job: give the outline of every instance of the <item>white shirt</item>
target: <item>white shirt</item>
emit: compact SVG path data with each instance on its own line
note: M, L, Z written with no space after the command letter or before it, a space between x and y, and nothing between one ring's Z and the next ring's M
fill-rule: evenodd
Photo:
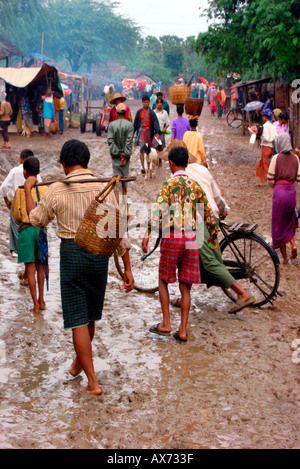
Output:
M269 121L268 121L263 125L263 129L261 146L273 147L273 142L276 142L278 135L276 129L276 127Z
M189 177L195 181L201 186L207 197L210 206L216 218L220 219L219 218L224 212L227 207L226 200L222 197L220 189L207 168L197 163L192 163L187 166L186 171Z
M6 178L3 182L0 188L0 194L4 197L8 198L9 201L12 201L14 197L16 191L18 187L24 185L25 179L23 173L23 164L18 165L20 166L15 167L11 170ZM39 174L37 177L38 182L43 182Z
M163 128L170 125L170 122L168 114L166 110L162 110L162 112L159 112L156 107L156 109L153 111L155 112L159 123L160 129L161 130L165 129Z

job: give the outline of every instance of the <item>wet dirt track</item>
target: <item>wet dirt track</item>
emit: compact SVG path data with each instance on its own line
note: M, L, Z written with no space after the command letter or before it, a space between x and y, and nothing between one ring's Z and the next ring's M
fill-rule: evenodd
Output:
M8 248L9 213L3 201L0 207L2 221L0 231L0 343L2 350L0 369L0 415L2 426L0 448L190 448L300 448L300 365L292 362L292 342L300 338L299 261L281 269L280 297L273 307L246 310L236 318L226 314L231 304L221 290L214 288L207 290L203 284L192 289L192 306L189 321L189 342L181 345L171 337L154 336L148 332L149 326L161 320L159 296L137 293L125 294L112 259L102 322L97 324L93 348L96 373L103 391L101 398L83 395L77 391L86 382L84 374L74 380L67 372L73 356L71 333L63 330L59 286L59 241L55 235L55 222L49 227L50 261L50 291L45 293L47 309L36 317L30 312L31 301L28 289L19 285L17 274L19 268L15 257L10 256ZM259 189L255 187L255 167L260 155L260 149L249 150L247 137L241 137L241 130L231 130L224 120L211 119L206 104L198 126L203 135L210 168L230 207L229 221L257 222L258 232L270 240L272 191L266 187ZM64 141L74 137L86 141L92 154L90 167L96 175L113 175L105 135L98 139L88 128L85 135L74 129L67 130L63 136L54 136L49 144L36 135L31 140L15 136L11 138L12 150L1 154L1 181L8 170L17 163L20 150L30 146L41 159L41 168L56 158ZM145 182L140 172L139 158L135 152L131 162L131 174L137 175L137 182L129 185L130 201L153 201L162 181L168 176L168 166L165 162L154 180ZM42 175L45 180L61 177L61 170L51 167ZM172 308L172 323L174 333L179 322L179 310ZM134 112L137 108L138 102L128 102ZM300 240L299 231L295 241ZM172 296L177 293L174 286Z

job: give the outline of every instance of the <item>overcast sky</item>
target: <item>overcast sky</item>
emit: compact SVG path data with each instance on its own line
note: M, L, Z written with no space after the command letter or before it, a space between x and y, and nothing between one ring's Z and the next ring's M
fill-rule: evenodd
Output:
M199 8L205 9L207 6L207 0L128 0L117 0L120 5L117 11L125 16L134 19L138 26L142 26L142 31L143 36L152 35L157 37L165 35L176 35L183 38L193 35L197 36L199 32L207 30L206 18L201 18Z

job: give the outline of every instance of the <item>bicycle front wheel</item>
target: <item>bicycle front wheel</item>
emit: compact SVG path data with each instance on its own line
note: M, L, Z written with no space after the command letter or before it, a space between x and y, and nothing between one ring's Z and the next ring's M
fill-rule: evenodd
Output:
M232 233L227 239L225 238L221 241L220 246L224 264L232 275L244 289L256 298L256 302L251 306L256 307L260 307L272 301L276 296L280 280L279 259L274 249L260 236L255 233L248 234L244 233ZM223 290L230 299L235 302L236 300L231 289L222 288Z
M131 267L134 279L134 288L138 291L146 293L155 293L158 289L158 275L160 252L159 246L145 261L140 260L144 254L141 247L143 236L145 229L141 230L140 226L133 226L128 228L128 236L131 243L130 256ZM119 274L123 279L124 270L122 262L115 252L114 257L115 264ZM149 252L153 249L156 239L151 237L149 241Z
M229 126L233 128L240 128L243 122L243 115L240 109L233 109L229 111L226 117L227 122Z

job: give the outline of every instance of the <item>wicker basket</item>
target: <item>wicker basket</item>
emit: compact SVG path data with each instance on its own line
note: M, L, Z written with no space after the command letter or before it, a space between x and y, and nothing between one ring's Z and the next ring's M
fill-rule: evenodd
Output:
M121 210L114 205L105 202L105 199L116 186L117 200L119 207L119 182L122 177L114 177L109 183L90 205L85 214L77 231L74 242L87 251L97 256L101 255L105 257L111 257L118 247L125 233L127 224L127 214L124 215Z
M203 101L202 99L192 98L186 98L185 101L185 110L186 114L196 116L200 116L202 111L203 105Z
M169 88L169 94L171 102L175 105L179 104L183 104L185 103L185 99L190 97L191 91L190 92L190 87L186 85L175 85Z

